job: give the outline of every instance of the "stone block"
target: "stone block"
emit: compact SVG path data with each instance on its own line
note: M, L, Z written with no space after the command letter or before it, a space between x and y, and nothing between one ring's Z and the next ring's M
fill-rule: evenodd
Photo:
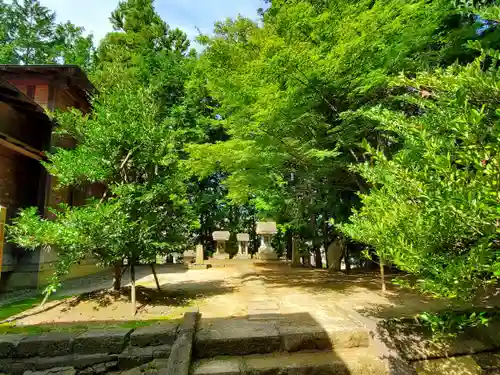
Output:
M62 332L53 332L55 333L50 333L28 336L19 342L17 349L17 355L22 358L33 357L37 356L41 357L62 356L71 353L71 346L75 335L70 333Z
M448 341L444 340L441 342L433 342L429 340L422 341L407 339L409 340L402 343L399 342L397 347L402 356L408 360L413 361L423 360L433 358L452 357L458 355L470 354L482 352L488 349L488 346L482 341L471 339L455 339L455 338Z
M471 356L474 361L480 366L483 371L491 371L489 372L497 371L500 367L500 354L498 353L479 353L481 354L476 354Z
M118 367L121 369L129 369L135 367L137 367L150 362L157 358L169 358L172 348L168 343L167 345L155 346L144 347L128 346L122 353L118 355Z
M66 367L62 368L55 368L47 370L34 372L30 371L25 372L24 375L76 375L76 370L72 367Z
M493 322L484 327L479 327L473 328L468 330L469 336L474 338L482 342L486 346L488 350L492 350L500 348L500 322Z
M20 341L27 337L26 335L0 335L0 358L11 358L15 356L17 352L17 348Z
M250 237L248 233L238 233L237 236L237 241L242 242L248 242L250 241Z
M153 360L153 347L138 347L128 346L122 353L118 355L118 367L121 369L128 369L140 366Z
M256 233L259 234L275 234L277 233L277 229L276 222L258 222L257 224Z
M130 345L142 347L151 346L163 345L167 344L172 345L175 341L177 331L179 323L163 322L144 327L138 328L130 334Z
M114 361L118 358L116 354L99 353L97 354L73 354L65 356L53 357L35 357L23 360L28 363L32 363L36 370L43 370L55 367L60 367L71 366L77 369L83 369L98 364Z
M180 334L173 345L171 355L170 355L167 367L159 371L158 375L189 375L190 366L192 354L193 334L190 332L185 332Z
M20 374L21 375L25 373L23 372L30 371L34 371L35 369L34 364L20 360L8 359L0 359L0 373L3 373L11 375L16 375Z
M195 355L199 358L206 358L227 355L231 355L235 356L262 353L269 353L279 351L281 346L281 342L279 333L274 323L270 322L252 321L240 319L234 320L223 320L205 324L196 332L195 341Z
M88 331L76 337L73 342L73 352L77 354L88 354L105 353L116 354L121 352L127 343L132 330L133 329L116 329L112 330L94 330Z
M281 339L281 350L290 352L294 352L304 350L330 350L332 347L328 333L319 326L303 326L292 324L285 322L278 322L277 326Z
M108 374L111 370L115 370L118 366L118 362L116 361L111 361L113 362L108 362L95 365L78 372L78 375L95 375Z
M147 369L159 370L160 369L165 368L168 366L169 360L168 358L163 358L159 359L155 359L147 365Z
M366 347L370 346L370 334L368 330L363 328L353 328L351 329L341 329L333 331L329 331L328 334L331 345L334 348L347 348Z
M199 318L199 314L196 310L192 312L187 312L185 313L182 321L178 328L178 334L187 333L193 334L196 329L196 326Z
M173 346L166 344L168 345L157 346L153 347L153 358L156 359L163 359L167 358L168 359L171 353L172 347Z
M213 240L218 241L229 241L230 237L230 232L228 231L216 231L212 233L212 236Z
M216 359L210 359L201 361L197 363L193 366L192 375L239 375L243 373L244 367L242 359L237 357L238 358Z

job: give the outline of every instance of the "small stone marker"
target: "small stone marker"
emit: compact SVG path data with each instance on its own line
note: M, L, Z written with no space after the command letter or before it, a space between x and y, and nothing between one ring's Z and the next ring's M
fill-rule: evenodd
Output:
M204 250L203 245L200 244L196 246L196 261L194 264L190 264L190 268L193 269L205 269L209 268L209 265L205 264L204 261Z
M203 244L202 246L201 244L196 246L196 264L204 264L204 253Z
M277 233L277 229L276 222L258 222L257 224L256 233L261 235L261 244L257 255L259 260L277 260L278 257L275 251L272 247L271 242L271 236Z
M212 235L214 240L217 242L217 250L215 254L213 256L214 259L229 259L229 254L226 253L226 241L228 241L230 237L230 232L226 231L215 231Z

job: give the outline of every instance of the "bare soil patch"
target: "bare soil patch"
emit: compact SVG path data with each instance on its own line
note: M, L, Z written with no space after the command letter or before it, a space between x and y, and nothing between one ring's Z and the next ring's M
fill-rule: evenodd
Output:
M375 272L330 273L326 270L304 269L293 269L287 266L270 267L256 266L249 262L231 262L225 265L203 270L191 270L181 267L157 267L162 291L157 291L154 280L147 266L139 270L137 295L138 307L137 315L133 316L129 297L130 291L127 286L118 293L108 289L111 285L111 273L106 280L101 274L94 285L86 279L83 290L77 284L71 291L67 285L61 293L81 292L78 296L49 303L46 311L40 312L35 309L26 311L16 323L23 325L72 322L178 319L187 311L197 307L204 318L243 317L261 306L271 307L281 314L308 313L320 323L326 325L340 324L343 311L355 311L370 318L379 319L409 317L424 311L439 311L450 308L449 301L429 298L391 284L391 275L387 276L388 291L384 294L380 290L379 274Z

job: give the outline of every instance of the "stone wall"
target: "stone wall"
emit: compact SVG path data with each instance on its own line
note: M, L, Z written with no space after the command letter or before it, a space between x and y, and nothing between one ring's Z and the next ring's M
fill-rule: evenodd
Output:
M20 375L34 371L47 371L56 368L66 368L71 369L72 373L84 375L105 374L112 371L125 370L137 367L157 359L164 361L165 369L169 366L185 366L186 360L188 369L191 356L192 337L196 324L198 313L187 313L182 321L170 321L155 323L149 326L133 329L90 330L83 332L56 332L37 335L0 335L0 373ZM186 347L189 355L186 359ZM174 372L180 375L184 373Z

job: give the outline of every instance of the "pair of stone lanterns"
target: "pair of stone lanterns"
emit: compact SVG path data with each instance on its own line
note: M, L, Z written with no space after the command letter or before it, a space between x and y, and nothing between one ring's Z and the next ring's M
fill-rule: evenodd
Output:
M257 224L256 233L261 236L261 244L258 250L257 259L264 260L277 260L277 255L271 244L272 235L277 233L276 222L258 222ZM230 232L226 231L217 231L212 234L213 238L217 243L217 248L216 252L213 256L214 259L229 259L229 254L226 253L226 243L230 237ZM248 251L248 245L250 238L248 233L237 233L238 247L238 253L235 258L238 259L250 259L251 257Z

